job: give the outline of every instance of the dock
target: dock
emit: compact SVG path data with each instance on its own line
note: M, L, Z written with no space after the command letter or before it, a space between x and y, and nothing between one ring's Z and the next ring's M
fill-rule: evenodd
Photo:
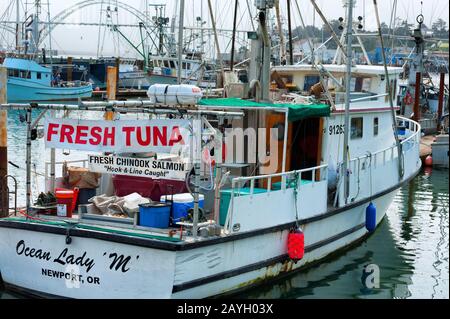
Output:
M431 145L434 141L435 136L433 135L427 135L423 137L422 138L420 144L420 157L423 163L425 161L426 157L432 154L432 149Z

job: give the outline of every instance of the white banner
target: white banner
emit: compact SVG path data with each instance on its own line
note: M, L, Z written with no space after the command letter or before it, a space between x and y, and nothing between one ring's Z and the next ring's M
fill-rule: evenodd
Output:
M98 155L89 155L88 157L89 169L93 172L107 174L135 176L146 177L158 179L181 180L185 180L186 174L189 169L188 165L189 164L177 161L160 160L133 158Z
M143 152L149 152L170 153L190 144L190 128L191 124L189 120L171 120L167 119L151 120L140 120L106 121L46 118L44 123L45 133L45 144L46 148L67 149L84 151L107 152L132 152L136 153Z

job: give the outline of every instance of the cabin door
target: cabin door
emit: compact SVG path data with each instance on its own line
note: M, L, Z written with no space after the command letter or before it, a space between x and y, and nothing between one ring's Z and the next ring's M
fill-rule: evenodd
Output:
M293 123L293 134L291 142L293 150L291 160L291 170L300 170L320 166L322 161L322 152L323 128L324 122L323 118L308 118ZM312 180L312 176L311 173L302 175L302 179ZM320 178L318 171L317 173L316 180Z
M260 159L261 163L260 173L263 175L281 173L283 166L283 151L284 145L285 123L285 113L271 112L266 115L265 124L266 122L266 159ZM290 171L291 165L291 145L290 141L292 140L292 124L289 122L288 133L288 139L286 155L286 172ZM281 181L280 177L272 178L272 184ZM267 181L263 180L261 187L267 188Z

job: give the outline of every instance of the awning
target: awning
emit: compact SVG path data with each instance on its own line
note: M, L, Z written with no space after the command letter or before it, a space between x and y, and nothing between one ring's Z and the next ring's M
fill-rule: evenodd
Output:
M325 104L280 104L257 102L236 98L214 98L210 99L202 99L197 105L209 107L234 108L268 107L275 108L289 108L289 121L296 121L307 118L314 117L328 117L330 114L330 106Z

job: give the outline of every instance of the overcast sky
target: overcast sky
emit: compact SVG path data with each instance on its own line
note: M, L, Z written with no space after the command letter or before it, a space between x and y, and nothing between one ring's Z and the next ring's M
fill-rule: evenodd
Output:
M118 52L119 46L121 55L132 55L133 49L119 36L120 45L114 45L114 39L117 41L112 32L98 27L88 26L58 26L52 34L52 46L62 54L90 53L94 54L99 51L105 55L111 55ZM423 0L423 7L420 0L397 0L396 17L414 24L416 16L422 11L427 25L439 18L449 23L449 0ZM98 22L102 19L105 23L106 15L105 10L107 6L116 7L116 0L104 0L103 13L100 4L89 6L82 9L67 17L66 21L75 22ZM214 13L218 28L231 29L232 25L234 0L212 0ZM196 26L196 17L202 13L208 27L210 23L207 1L197 0L185 0L185 26ZM354 12L354 17L365 16L364 27L373 31L376 27L375 12L372 0L357 0ZM342 0L315 0L328 20L335 19L345 15ZM151 4L166 4L166 16L172 19L176 0L123 0L118 2L135 7L141 13L145 12L146 3ZM296 0L306 24L319 26L323 23L315 12L309 0ZM82 1L78 0L50 0L50 13L52 17ZM239 8L239 29L246 30L251 30L251 15L247 12L247 0L241 0ZM378 0L379 10L381 20L389 24L394 0ZM137 24L137 19L126 11L122 5L118 5L118 14L112 16L115 22L123 24ZM8 17L2 13L16 0L0 0L0 19L15 20L15 13L11 10ZM135 44L139 43L139 30L135 28L121 28L127 38ZM299 13L293 0L292 5L292 19L294 28L300 25ZM47 6L46 1L43 0L42 19L47 19ZM286 16L286 1L280 0L282 15ZM229 40L221 40L222 51L228 50ZM206 35L205 40L212 50L213 37ZM0 41L5 42L9 36L0 30ZM249 0L253 16L255 12L254 5L254 0ZM155 9L151 9L150 14L154 15ZM99 4L100 0L91 0ZM49 46L48 40L45 45Z

